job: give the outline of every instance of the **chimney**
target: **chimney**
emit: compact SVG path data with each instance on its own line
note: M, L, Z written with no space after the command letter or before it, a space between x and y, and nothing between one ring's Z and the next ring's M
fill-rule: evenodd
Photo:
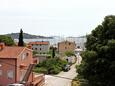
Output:
M32 49L32 45L28 45L27 48Z
M0 43L0 50L3 50L5 48L5 44L4 43Z

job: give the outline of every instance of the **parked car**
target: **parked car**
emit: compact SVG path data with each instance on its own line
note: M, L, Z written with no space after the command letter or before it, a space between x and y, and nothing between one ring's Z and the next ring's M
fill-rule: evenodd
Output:
M22 84L9 84L6 86L25 86Z
M70 66L71 65L68 64L64 65L63 70L64 71L69 71L70 70Z

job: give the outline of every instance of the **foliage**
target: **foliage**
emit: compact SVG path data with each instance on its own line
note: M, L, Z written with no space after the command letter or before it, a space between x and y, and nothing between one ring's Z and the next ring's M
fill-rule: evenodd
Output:
M19 35L19 39L18 46L24 46L23 36L23 32L21 28Z
M66 51L65 54L67 56L75 56L74 52L72 51Z
M4 45L10 46L15 45L15 44L12 38L8 36L4 35L0 35L0 42L4 42L6 44Z
M43 73L48 74L57 74L61 71L62 71L63 66L68 63L65 61L63 61L57 58L52 58L50 59L49 59L43 62L36 65L35 72Z
M115 51L114 53L115 49L115 16L111 16L113 15L109 16L106 16L104 20L101 25L99 25L94 29L96 30L93 30L91 34L87 36L86 49L87 49L82 55L83 60L81 65L78 67L77 65L77 72L79 73L78 77L81 78L88 80L88 86L115 86L115 81L114 83L115 77Z
M50 49L51 53L51 57L54 58L55 57L56 49L58 48L51 46Z
M42 73L47 74L47 69L43 67L38 68L37 66L33 71L35 72L39 72Z
M53 47L52 52L52 56L54 59L55 55L55 49Z
M33 51L33 55L35 55L39 53L37 51Z

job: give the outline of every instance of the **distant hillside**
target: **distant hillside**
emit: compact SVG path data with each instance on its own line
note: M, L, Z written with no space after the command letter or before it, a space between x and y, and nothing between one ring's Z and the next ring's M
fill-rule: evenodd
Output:
M52 39L54 37L48 37L42 36L32 35L27 33L23 33L24 40L25 39L30 39L43 38L47 38ZM13 33L9 34L5 34L13 38L14 39L18 39L19 37L19 33Z
M79 38L86 38L86 36L78 36L80 37L76 37Z
M66 38L86 38L86 36L82 36L74 37L71 36Z

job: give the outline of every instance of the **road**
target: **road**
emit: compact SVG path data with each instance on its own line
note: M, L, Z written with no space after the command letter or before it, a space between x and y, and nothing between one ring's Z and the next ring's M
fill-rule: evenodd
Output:
M76 64L72 65L70 70L67 72L62 72L57 75L54 76L60 76L60 77L56 77L49 75L45 75L45 85L43 86L71 86L71 81L73 80L69 80L72 79L77 76L75 65L79 63L77 61ZM65 78L59 78L61 77L65 77ZM80 60L81 62L81 58L80 56ZM66 78L70 78L68 79L64 79Z

